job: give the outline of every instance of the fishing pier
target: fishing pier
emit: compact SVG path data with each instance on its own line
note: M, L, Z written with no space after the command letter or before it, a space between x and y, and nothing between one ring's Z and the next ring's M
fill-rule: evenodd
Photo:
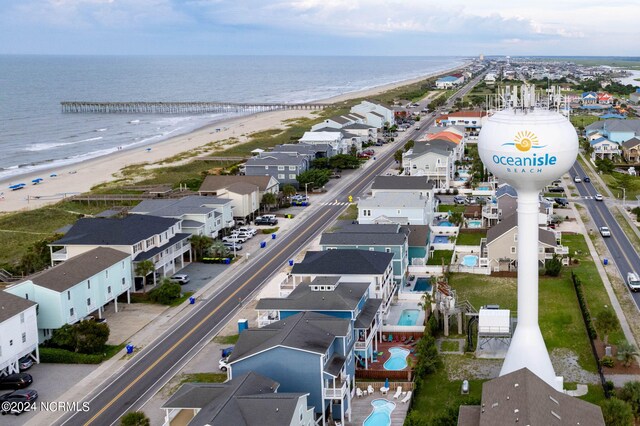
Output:
M125 102L100 102L78 101L62 101L61 106L63 113L139 114L188 114L211 113L253 113L282 110L322 110L331 104L315 103L242 103L220 102L145 102L141 101Z

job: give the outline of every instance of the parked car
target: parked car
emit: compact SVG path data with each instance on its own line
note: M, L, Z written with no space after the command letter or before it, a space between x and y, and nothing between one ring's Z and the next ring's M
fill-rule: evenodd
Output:
M558 204L560 206L565 207L569 205L569 201L565 198L563 198L557 197L559 198L554 198L554 202Z
M0 412L2 415L11 414L18 415L27 410L28 406L24 403L31 403L38 399L38 394L36 390L30 389L21 389L13 392L4 394L0 396ZM8 401L10 404L3 404ZM18 403L16 404L11 404L12 403Z
M245 243L247 239L246 237L243 237L239 235L231 235L223 238L222 239L223 242L243 243Z
M631 291L635 292L640 291L640 277L637 273L633 272L629 272L627 275L627 283Z
M465 204L466 202L466 198L465 196L457 195L453 197L453 200L455 204Z
M13 390L26 388L33 383L33 379L31 375L27 373L15 373L0 378L0 389L9 389Z
M95 316L91 315L90 315L83 318L82 317L82 321L92 321L100 323L105 323L107 322L106 318L99 318Z
M232 242L223 242L223 245L229 249L231 251L238 251L242 250L243 246L241 244Z
M186 274L175 274L169 278L171 279L169 280L179 283L180 285L184 285L188 283L190 281L190 277Z
M577 183L583 182L582 181L580 177L576 175L574 178L574 182Z
M257 217L254 221L255 226L256 225L265 225L272 226L277 225L278 221L277 219L273 219L262 217Z
M221 358L219 361L219 369L222 371L227 371L228 367L228 362L227 364L228 358Z
M237 229L237 230L241 232L249 233L254 236L257 234L257 230L254 228L244 226Z
M590 178L587 176L586 176L582 178L583 182L588 183L590 183Z
M564 192L564 188L560 186L552 186L548 188L548 192L553 192L551 193L560 192Z
M611 235L611 233L608 227L604 226L603 226L599 228L600 234L601 232L602 237L610 237Z
M28 355L25 356L19 359L19 367L20 371L23 371L29 369L33 364L33 359Z
M594 197L595 200L598 201L603 201L603 196L601 194L597 193Z
M341 178L341 175L337 173L332 173L329 177L332 179L337 179Z
M236 236L247 239L247 240L252 238L255 235L249 232L246 232L238 230L234 230L231 232L231 236Z

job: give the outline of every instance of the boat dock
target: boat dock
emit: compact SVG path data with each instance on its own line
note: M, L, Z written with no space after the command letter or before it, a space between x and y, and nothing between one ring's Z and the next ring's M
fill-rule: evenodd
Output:
M254 113L279 110L317 110L326 108L331 104L315 103L247 103L215 102L145 102L141 101L123 102L101 102L79 101L62 101L61 108L63 113L96 113L135 114L139 113L148 114L187 114L210 113Z

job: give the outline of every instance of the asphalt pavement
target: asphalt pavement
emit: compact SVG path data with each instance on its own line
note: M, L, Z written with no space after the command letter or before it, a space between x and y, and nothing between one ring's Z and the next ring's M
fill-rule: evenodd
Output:
M597 192L596 188L589 182L573 182L573 184L582 198L581 202L588 210L592 217L594 222L598 228L606 226L610 229L611 237L604 237L603 240L608 249L615 266L617 267L626 284L627 274L632 271L640 272L640 257L624 232L611 212L606 200L604 201L596 201L594 197ZM570 171L572 179L577 175L582 179L587 175L580 164L576 162ZM631 293L637 307L640 309L640 293ZM592 231L600 233L597 228Z
M183 321L170 329L153 344L144 349L133 358L128 366L109 382L100 385L83 400L89 402L90 410L69 413L54 423L60 425L110 425L118 422L119 418L128 411L135 410L179 370L185 360L197 354L196 348L200 348L223 327L226 320L244 300L251 297L254 292L302 248L338 217L347 206L341 205L310 206L311 211L289 232L287 237L279 239L259 257L253 258L224 285L216 295L204 301ZM375 163L365 168L358 179L345 181L336 195L337 200L346 201L350 195L355 197L364 195L374 178L385 171L394 163L393 156L394 148L376 158ZM396 149L402 146L406 140L419 138L433 122L433 117L426 117L421 122L423 126L420 131L409 130L395 143ZM457 98L466 94L481 77L479 76L453 96L444 107L449 107Z

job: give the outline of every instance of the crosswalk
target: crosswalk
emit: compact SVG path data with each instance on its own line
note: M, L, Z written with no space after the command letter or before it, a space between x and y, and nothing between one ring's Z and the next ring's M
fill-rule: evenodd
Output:
M326 206L346 206L351 204L353 203L345 202L341 202L336 200L331 202L326 202L320 203L321 205Z

